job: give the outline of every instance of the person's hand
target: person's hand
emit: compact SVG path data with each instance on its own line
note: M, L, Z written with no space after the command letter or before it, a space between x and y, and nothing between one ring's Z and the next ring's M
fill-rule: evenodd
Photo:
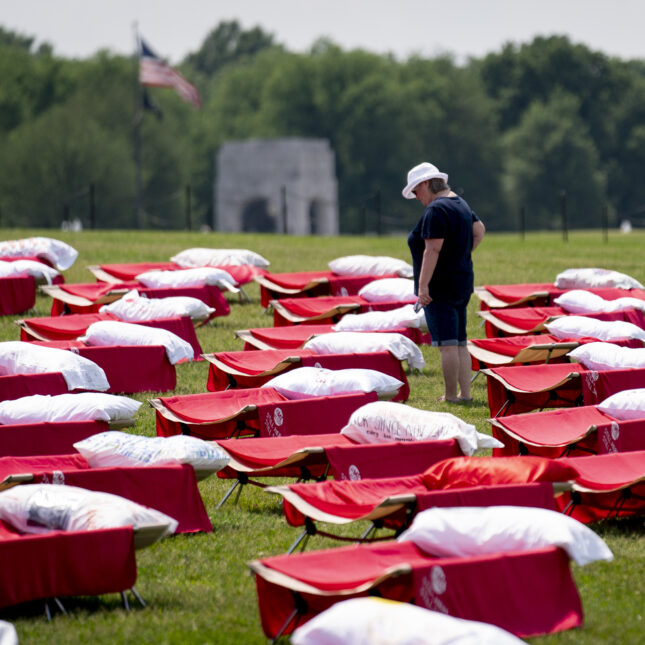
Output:
M424 307L429 304L432 300L427 289L420 289L418 295L418 302Z

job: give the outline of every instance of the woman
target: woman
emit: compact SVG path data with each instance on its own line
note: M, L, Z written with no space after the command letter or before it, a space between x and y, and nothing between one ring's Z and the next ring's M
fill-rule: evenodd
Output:
M408 237L413 263L415 286L419 305L423 306L433 345L439 348L445 387L444 395L440 400L451 402L470 402L471 359L467 349L466 320L467 306L474 287L474 277L471 253L481 242L485 233L484 225L463 199L450 190L447 175L432 164L424 162L411 169L408 174L408 182L402 193L406 199L418 199L427 209Z

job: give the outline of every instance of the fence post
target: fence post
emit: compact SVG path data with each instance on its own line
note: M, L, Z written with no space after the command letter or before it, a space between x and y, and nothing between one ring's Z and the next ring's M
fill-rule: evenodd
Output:
M191 188L190 184L186 184L185 189L185 209L186 229L191 232L192 229L191 214Z
M282 184L281 189L281 208L282 230L283 234L287 234L287 224L288 214L287 207L286 190L286 186Z
M604 203L602 208L601 215L601 222L603 233L603 240L606 244L608 241L608 208L606 203Z
M89 205L89 221L90 229L93 230L95 229L95 187L93 183L90 183L88 187Z
M380 236L382 235L382 223L381 200L381 192L378 188L375 195L375 207L377 219L377 235Z
M568 240L567 210L567 203L566 190L562 189L560 193L561 209L562 225L563 241L567 242Z

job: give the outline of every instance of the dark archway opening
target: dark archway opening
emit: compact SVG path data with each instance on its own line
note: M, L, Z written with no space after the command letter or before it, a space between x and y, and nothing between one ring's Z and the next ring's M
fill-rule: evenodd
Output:
M258 232L271 233L276 232L276 224L275 217L270 214L268 207L268 201L265 199L255 199L245 205L242 215L242 230L246 232Z
M321 232L323 223L323 204L318 200L313 200L309 206L309 225L310 235L318 234Z

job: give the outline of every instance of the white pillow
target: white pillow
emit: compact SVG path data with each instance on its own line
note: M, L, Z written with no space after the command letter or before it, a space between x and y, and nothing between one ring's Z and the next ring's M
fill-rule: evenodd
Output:
M71 267L75 261L79 252L69 245L59 240L46 237L31 237L17 240L0 242L0 256L12 257L29 256L36 256L45 258L59 271L65 270Z
M407 278L411 278L413 274L412 267L407 262L392 257L386 256L353 255L340 257L333 260L328 263L329 269L334 273L338 275L350 276L371 275L382 275L395 274L401 277Z
M110 422L125 421L132 421L142 403L128 397L96 392L83 392L83 393L51 395L33 395L0 402L0 424L17 424L37 422L78 421L89 421L94 420Z
M423 369L425 362L422 353L416 344L408 338L399 333L377 332L337 332L318 336L309 340L303 345L303 349L309 349L318 354L373 353L373 352L388 351L399 360L407 360L411 368Z
M607 370L645 367L645 348L628 348L604 342L593 342L584 344L569 352L568 356L581 363L588 369L595 370Z
M554 303L564 309L569 313L577 314L588 313L622 311L631 309L635 309L645 311L645 301L637 298L629 297L623 297L613 300L606 300L600 296L591 292L585 290L573 289L562 294L554 299Z
M425 324L425 316L423 310L415 313L413 304L409 304L392 310L384 311L369 311L364 313L352 314L347 314L342 317L339 322L332 326L332 330L337 332L342 331L384 331L405 328L422 328Z
M213 442L207 442L195 437L180 435L169 437L149 437L114 431L108 431L93 435L74 444L74 448L86 459L91 467L154 466L165 464L189 464L199 470L208 470L214 473L228 465L229 456L223 449Z
M643 285L633 278L625 274L611 270L596 268L573 268L564 271L558 274L554 283L556 288L565 289L608 288L614 288L631 289L635 288L644 289Z
M301 367L280 374L262 385L263 388L273 388L289 399L298 399L347 393L360 391L367 392L374 392L387 398L393 398L403 384L397 379L377 371L366 369L352 369L332 370L316 367Z
M162 298L154 298L140 297L137 290L132 290L119 299L112 303L104 305L100 308L100 313L111 313L121 320L127 322L144 321L164 318L188 316L193 319L207 319L215 310L199 299L187 296L174 296Z
M387 401L377 401L363 405L352 413L346 425L341 429L341 433L353 441L360 444L379 443L396 441L401 442L432 440L456 439L463 454L470 456L479 448L502 448L504 445L489 435L479 433L474 426L449 413L422 410L399 403Z
M264 268L269 266L270 262L257 253L246 249L225 249L203 248L191 248L185 250L170 258L171 261L183 267L224 266L236 266L249 265Z
M235 279L225 270L213 267L199 267L176 270L154 270L142 273L136 276L136 280L148 288L183 287L217 286L236 293L238 292Z
M641 419L645 418L645 388L637 388L622 391L611 395L596 406L600 410L620 420Z
M92 491L74 486L43 484L26 484L12 487L0 493L0 518L21 532L41 534L56 530L69 531L79 531L128 526L138 527L149 524L165 525L160 537L173 533L177 527L177 521L159 511L145 507L125 498L108 493Z
M18 645L18 638L16 630L13 624L3 620L0 620L0 645Z
M0 375L45 373L50 372L57 372L62 374L69 390L77 389L103 391L108 390L110 386L104 371L92 361L66 350L42 346L20 341L0 342Z
M405 278L385 278L372 281L359 290L358 295L371 302L407 301L415 297L413 280Z
M52 284L52 280L56 277L60 275L59 271L41 262L24 259L23 260L7 261L0 260L0 277L23 276L30 275L39 280L45 280L48 284Z
M589 337L604 341L610 341L629 338L645 340L645 331L632 323L621 321L604 321L583 316L570 315L560 317L544 325L550 333L559 338L574 338Z
M599 560L611 561L614 557L604 541L585 525L562 513L546 509L512 506L432 508L418 514L410 527L399 536L398 541L412 541L422 550L441 557L462 557L537 549L549 546L556 546L565 550L578 565L584 565Z
M294 645L375 645L379 643L390 645L525 645L523 641L506 631L491 624L458 618L411 604L371 597L359 597L336 603L295 630L290 641Z
M173 365L184 359L189 361L193 359L194 353L192 346L187 342L175 334L165 329L154 328L139 324L116 321L99 321L90 325L86 330L85 335L78 339L90 345L100 346L123 345L164 346L169 362Z

